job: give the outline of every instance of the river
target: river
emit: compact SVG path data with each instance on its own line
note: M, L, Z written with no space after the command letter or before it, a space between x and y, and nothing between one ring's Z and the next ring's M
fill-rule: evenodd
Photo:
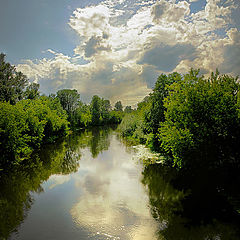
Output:
M130 146L120 138L114 128L107 127L88 130L70 136L54 144L46 146L33 157L31 165L17 167L7 173L2 174L0 180L0 239L37 240L64 239L121 240L152 240L157 239L166 240L181 239L222 240L238 239L238 223L215 218L211 221L194 223L181 213L183 207L181 201L187 198L187 191L176 189L171 184L171 180L176 174L164 166L156 165L145 167L138 158L138 151L134 146Z

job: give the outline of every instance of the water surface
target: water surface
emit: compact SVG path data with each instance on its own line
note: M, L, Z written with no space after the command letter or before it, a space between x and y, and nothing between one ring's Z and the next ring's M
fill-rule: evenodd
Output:
M216 218L206 222L191 222L184 213L182 201L188 199L189 193L185 190L174 188L171 181L176 173L161 165L143 167L137 157L136 147L126 145L112 128L97 128L72 135L65 139L55 144L47 146L33 157L31 166L22 166L2 175L0 179L1 188L0 199L0 239L20 239L24 240L57 239L99 239L149 240L160 239L165 240L180 239L219 240L239 239L236 222L223 221ZM192 207L196 203L201 210L201 200L199 202L189 203Z

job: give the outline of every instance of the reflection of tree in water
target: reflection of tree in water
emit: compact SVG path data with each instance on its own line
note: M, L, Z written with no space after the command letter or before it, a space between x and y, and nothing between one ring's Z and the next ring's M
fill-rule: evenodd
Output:
M93 158L96 158L100 152L101 153L103 151L108 149L110 144L110 140L109 135L112 129L108 127L98 127L92 129L92 137L90 141L90 148L92 155Z
M84 131L79 134L73 134L71 135L63 141L50 145L46 145L40 152L35 154L32 159L27 162L8 170L7 172L1 172L0 179L0 239L6 239L10 236L12 232L17 231L18 226L22 223L27 215L27 213L34 201L31 191L39 193L43 191L41 184L54 174L69 174L73 172L76 172L79 167L79 161L81 157L81 149L89 146L94 158L103 150L107 150L110 144L109 134L112 129L105 127Z
M149 199L152 215L156 220L160 222L159 239L169 240L182 239L186 240L190 239L199 240L211 239L232 240L240 240L240 235L239 228L240 224L239 205L239 182L234 174L233 169L209 169L204 171L200 168L195 170L183 172L178 172L165 166L155 165L150 165L144 168L142 182L147 187L149 194ZM230 181L235 182L233 185Z
M16 231L16 229L26 216L34 200L30 192L35 192L39 193L43 191L41 184L49 178L53 174L67 174L78 169L78 165L79 155L77 158L74 149L74 145L70 147L66 141L61 143L48 146L39 153L32 157L31 162L26 163L8 170L8 172L2 172L0 176L0 239L6 239L10 236L11 232Z

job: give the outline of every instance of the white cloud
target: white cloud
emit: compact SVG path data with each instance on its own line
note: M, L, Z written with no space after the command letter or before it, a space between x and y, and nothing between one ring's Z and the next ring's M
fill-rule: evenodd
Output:
M52 189L59 185L63 184L69 181L70 181L71 178L70 175L52 175L50 178L50 183L51 181L53 182L49 187L49 189Z
M190 4L188 2L184 1L179 1L179 2L175 4L171 2L163 0L161 1L156 3L152 8L152 13L154 21L161 23L165 21L168 23L173 22L175 23L176 22L183 18L190 13L190 7L189 9Z
M204 72L213 71L218 68L225 73L237 74L239 70L238 52L240 37L237 28L232 27L231 12L236 6L232 1L223 4L223 0L208 0L204 9L194 13L190 13L190 7L191 1L145 1L129 0L115 1L106 0L97 5L75 9L69 21L69 25L79 36L79 43L74 50L75 55L71 57L51 50L46 50L54 56L50 59L43 59L34 61L26 60L17 67L30 78L39 82L43 92L54 92L62 88L76 88L85 100L90 100L91 96L97 94L113 101L122 100L126 105L135 104L145 96L150 91L157 74L174 71L187 72L190 67L201 68ZM153 73L149 74L152 68Z
M70 19L69 25L81 36L79 37L88 38L89 38L93 36L101 36L103 32L106 32L109 28L109 23L110 11L107 7L102 5L98 5L98 6L87 7L84 9L79 9L81 8L76 9L73 13L73 15Z

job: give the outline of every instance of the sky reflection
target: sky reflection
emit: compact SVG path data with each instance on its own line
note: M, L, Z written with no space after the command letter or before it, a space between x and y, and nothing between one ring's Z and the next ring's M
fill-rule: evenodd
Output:
M141 166L136 164L132 159L134 153L127 153L121 143L117 141L116 136L112 135L111 144L107 152L100 153L96 159L92 158L88 151L84 151L81 161L79 172L72 177L75 179L75 186L81 188L82 193L78 201L73 206L70 211L75 223L79 226L86 228L96 237L105 239L104 236L110 239L153 239L157 226L150 214L148 206L148 197L143 187L140 182Z

